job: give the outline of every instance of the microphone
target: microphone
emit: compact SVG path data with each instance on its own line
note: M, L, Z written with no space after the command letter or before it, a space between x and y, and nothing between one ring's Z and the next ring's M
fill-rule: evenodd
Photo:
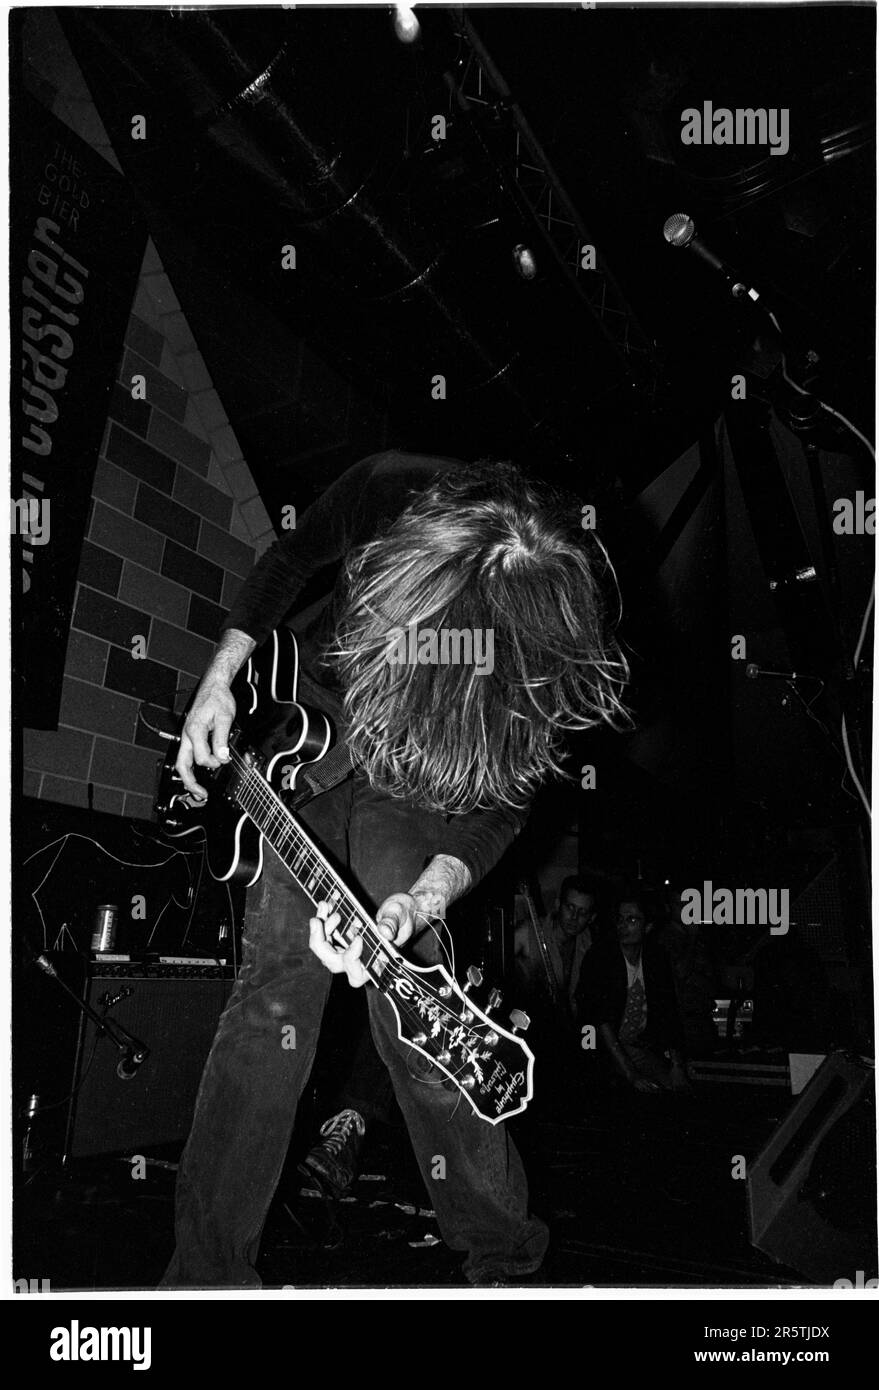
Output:
M748 679L755 680L759 678L771 678L794 682L805 680L815 681L820 679L807 674L761 667L752 662L746 665L745 674Z
M740 298L746 295L754 301L760 297L757 291L738 280L729 267L705 245L697 235L693 219L687 213L674 213L666 220L663 230L664 236L669 245L691 250L713 269L721 274L730 286L734 297Z
M119 1079L125 1081L133 1079L149 1054L149 1049L141 1047L139 1048L128 1048L117 1064L116 1074Z
M150 1054L149 1047L111 1019L107 1019L107 1012L117 1002L133 992L130 988L124 988L114 997L106 993L101 1002L106 1004L104 1016L100 1015L60 977L47 952L36 953L32 948L26 947L37 967L56 981L61 988L72 998L81 1012L95 1024L101 1035L105 1035L121 1053L116 1068L116 1076L123 1081L132 1080Z

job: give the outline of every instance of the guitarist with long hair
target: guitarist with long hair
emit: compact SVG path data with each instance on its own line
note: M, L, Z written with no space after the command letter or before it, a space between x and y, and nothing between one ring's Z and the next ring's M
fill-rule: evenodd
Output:
M611 632L605 601L613 571L596 537L580 527L580 504L529 481L510 464L461 465L449 460L390 453L370 457L348 470L260 560L239 594L184 724L176 770L194 804L207 796L193 768L217 769L229 760L230 729L237 713L231 683L251 654L290 613L310 578L328 573L333 585L326 605L299 632L301 697L328 715L350 751L351 774L306 804L299 815L306 829L374 914L383 937L417 965L438 962L446 910L495 864L520 830L536 787L560 770L564 734L603 722L618 727L627 720L620 698L628 670ZM176 1249L164 1287L260 1287L255 1268L264 1221L284 1163L298 1103L312 1064L331 973L345 972L354 987L366 983L361 940L340 944L333 902L314 905L272 852L266 851L264 872L248 895L241 969L206 1064L176 1189ZM367 1002L375 1045L389 1073L444 1240L466 1256L463 1273L471 1284L514 1283L540 1266L549 1237L544 1223L528 1214L525 1172L504 1125L486 1123L396 1031L392 1009L380 989L370 988Z

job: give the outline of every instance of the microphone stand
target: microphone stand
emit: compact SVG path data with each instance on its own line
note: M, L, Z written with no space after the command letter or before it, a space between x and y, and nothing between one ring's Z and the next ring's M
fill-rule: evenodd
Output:
M826 607L838 654L835 678L831 675L823 694L834 723L840 723L847 703L843 693L861 675L869 673L869 662L855 668L851 651L846 647L841 623L839 575L831 517L821 464L820 427L826 420L826 415L817 398L808 387L808 365L804 374L807 384L807 393L791 392L788 399L783 399L781 385L769 393L772 407L780 421L797 437L807 468L817 526L819 580L823 579ZM850 734L852 757L864 781L866 764L858 724L853 719ZM807 364L817 364L817 355L810 351L803 356Z
M36 953L28 948L34 964L60 987L73 1001L83 1016L93 1022L99 1034L108 1038L120 1054L116 1072L122 1081L132 1079L150 1053L150 1048L118 1022L98 1013L61 977L46 953ZM66 1137L61 1164L66 1166L69 1146Z
M804 396L796 395L786 407L773 403L781 419L798 438L807 464L818 526L818 536L822 567L834 599L838 600L839 577L829 510L822 474L818 438L819 426L824 418L818 399L810 393ZM847 679L852 673L848 654L843 654L844 669Z
M787 351L781 326L771 307L762 301L760 306L768 317L777 336L781 358L782 380L767 384L766 396L778 420L797 436L806 464L817 524L819 566L817 570L819 583L824 589L826 609L838 655L838 670L844 684L857 677L850 652L845 648L840 616L839 575L834 537L821 463L820 429L822 424L828 424L827 414L814 390L814 381L821 359L812 348L801 351L795 348L801 370L792 377L787 368ZM749 297L755 302L760 298L739 282L731 286L735 298ZM736 278L725 264L718 261L714 268L720 269L729 283ZM843 715L841 691L833 702L838 706L833 714ZM860 767L864 768L860 739L855 730ZM696 236L692 238L692 248L702 253ZM708 260L713 263L718 259L709 253Z
M845 646L837 553L821 466L822 424L829 424L828 415L842 422L876 460L872 444L846 417L819 398L815 382L821 359L815 351L794 345L798 368L788 372L786 337L775 313L758 292L749 289L697 238L691 217L676 213L665 223L664 234L670 245L690 249L724 278L735 300L748 299L762 307L776 333L780 354L780 374L776 365L761 404L769 407L779 421L798 437L806 464L818 530L818 543L811 576L804 572L782 575L775 584L782 626L786 628L785 613L791 610L787 601L798 591L804 594L802 580L817 577L826 633L822 642L826 678L820 692L831 724L840 730L848 776L855 780L866 819L860 813L854 827L850 861L842 826L836 833L840 863L851 862L854 876L863 884L869 902L869 803L862 785L868 781L863 730L869 716L859 708L863 677L870 677L872 661L859 658L873 597L866 605L857 654ZM847 929L847 951L869 980L869 937L851 925ZM872 1016L872 1001L866 1003L858 1027L866 1038ZM840 751L823 723L816 719L837 755ZM800 523L789 488L785 488L795 522ZM758 549L763 559L763 546L755 530ZM780 470L778 451L774 449L776 467ZM746 479L740 478L747 500ZM803 701L794 683L790 688ZM811 702L806 711L814 719ZM802 633L796 639L802 648Z

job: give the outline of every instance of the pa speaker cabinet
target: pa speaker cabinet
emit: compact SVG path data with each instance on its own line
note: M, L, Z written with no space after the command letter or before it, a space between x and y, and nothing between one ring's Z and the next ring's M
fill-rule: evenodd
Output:
M104 1154L133 1154L149 1148L185 1142L190 1127L200 1078L216 1028L234 981L226 973L215 972L145 975L114 970L102 975L99 965L87 985L87 1001L100 1015L110 1001L107 1016L150 1049L145 1060L130 1078L119 1065L122 1055L109 1037L100 1034L92 1021L84 1017L79 1034L65 1144L64 1160Z
M868 1278L876 1274L875 1103L872 1067L838 1052L827 1058L749 1169L748 1190L750 1236L753 1246L816 1283L831 1284L840 1278L855 1282L859 1270Z

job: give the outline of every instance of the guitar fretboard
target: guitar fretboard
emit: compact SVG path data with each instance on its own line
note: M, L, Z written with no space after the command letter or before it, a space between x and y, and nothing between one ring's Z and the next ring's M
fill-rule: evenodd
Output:
M238 773L232 788L237 801L281 859L293 877L314 904L330 901L341 918L337 931L350 945L359 935L364 939L361 963L375 984L382 986L382 976L391 957L386 945L370 915L364 909L258 770L238 754L232 754Z

